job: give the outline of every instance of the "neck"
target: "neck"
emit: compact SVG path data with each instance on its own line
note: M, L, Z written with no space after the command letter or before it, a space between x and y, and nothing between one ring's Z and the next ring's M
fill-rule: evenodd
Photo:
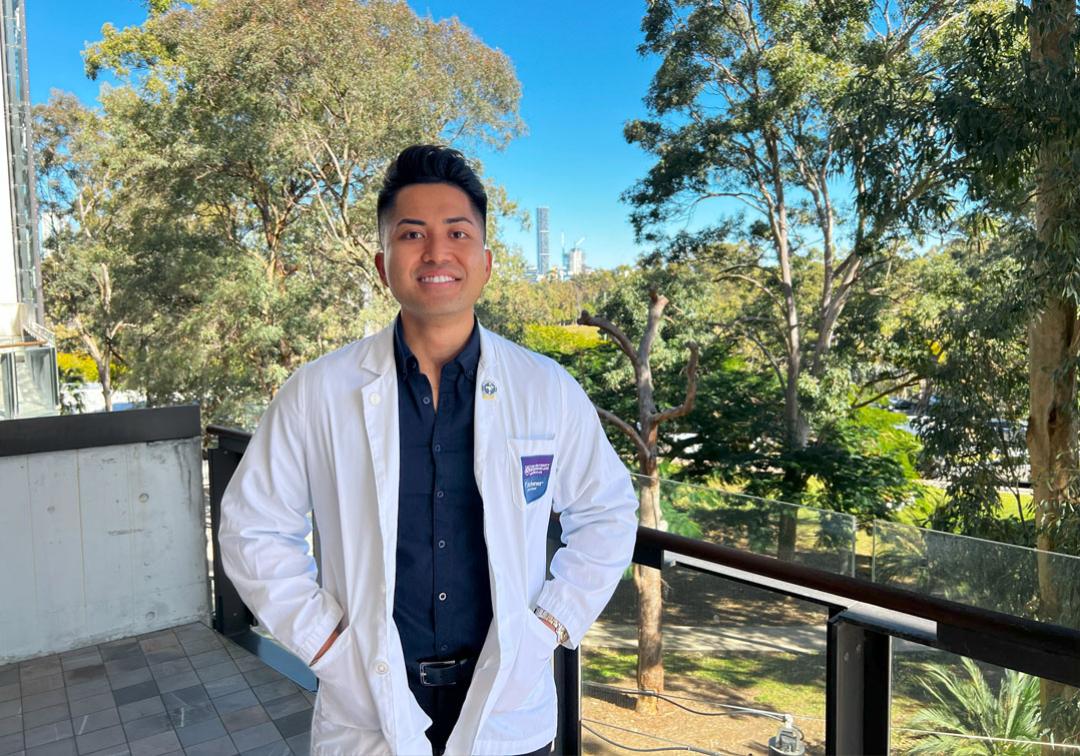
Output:
M474 316L471 310L466 317L461 317L451 321L438 321L434 322L418 319L403 310L401 315L404 338L407 345L420 364L422 370L429 368L438 371L461 351L470 337L474 324Z

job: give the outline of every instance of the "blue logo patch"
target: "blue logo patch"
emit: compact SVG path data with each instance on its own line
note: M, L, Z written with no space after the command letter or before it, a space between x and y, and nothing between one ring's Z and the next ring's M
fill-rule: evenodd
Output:
M521 456L523 486L526 505L540 498L545 494L548 484L553 459L553 455Z

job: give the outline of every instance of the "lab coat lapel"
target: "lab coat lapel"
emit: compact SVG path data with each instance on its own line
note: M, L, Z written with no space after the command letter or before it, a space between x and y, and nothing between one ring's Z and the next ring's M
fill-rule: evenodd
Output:
M396 751L402 751L406 743L417 741L426 743L423 733L431 721L423 711L409 689L402 646L393 616L393 597L395 593L398 526L400 463L400 432L398 424L398 399L396 365L393 347L393 324L377 335L361 366L378 376L362 388L365 427L371 456L371 469L375 480L380 530L382 538L385 592L384 619L386 629L386 651L390 661L393 701L379 701L380 712L385 723L391 717L393 723L384 731Z
M377 493L380 529L383 536L384 565L387 595L394 595L400 460L400 440L397 410L398 399L393 346L393 325L385 328L375 336L375 341L365 356L362 366L378 376L362 388L365 429L367 436Z

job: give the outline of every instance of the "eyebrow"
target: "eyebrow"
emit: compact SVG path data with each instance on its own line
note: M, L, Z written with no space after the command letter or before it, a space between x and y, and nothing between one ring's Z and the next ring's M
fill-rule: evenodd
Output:
M417 225L422 227L427 225L423 220L411 218L402 218L397 222L396 226L406 225ZM443 223L447 225L462 222L468 223L475 226L476 224L469 218L465 216L456 216L444 220Z

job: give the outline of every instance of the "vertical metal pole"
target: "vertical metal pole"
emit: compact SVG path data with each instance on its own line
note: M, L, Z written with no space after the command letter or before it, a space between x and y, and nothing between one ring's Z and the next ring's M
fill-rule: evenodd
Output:
M214 629L227 636L245 632L251 627L253 617L224 571L220 554L219 537L221 501L226 488L241 459L241 454L221 447L208 450L210 485L210 499L214 584Z
M582 695L580 666L581 660L580 648L572 650L559 646L554 657L554 671L558 704L557 731L554 749L554 754L565 754L571 756L581 756L581 701ZM547 545L547 559L549 564L554 553L563 546L561 524L553 518L549 523Z
M571 650L559 646L555 656L555 665L556 685L558 693L558 725L554 753L575 756L580 756L582 752L581 735L581 702L582 696L580 666L580 649Z
M891 660L891 636L846 621L842 611L830 617L827 630L826 753L832 756L873 756L888 754L890 745Z

